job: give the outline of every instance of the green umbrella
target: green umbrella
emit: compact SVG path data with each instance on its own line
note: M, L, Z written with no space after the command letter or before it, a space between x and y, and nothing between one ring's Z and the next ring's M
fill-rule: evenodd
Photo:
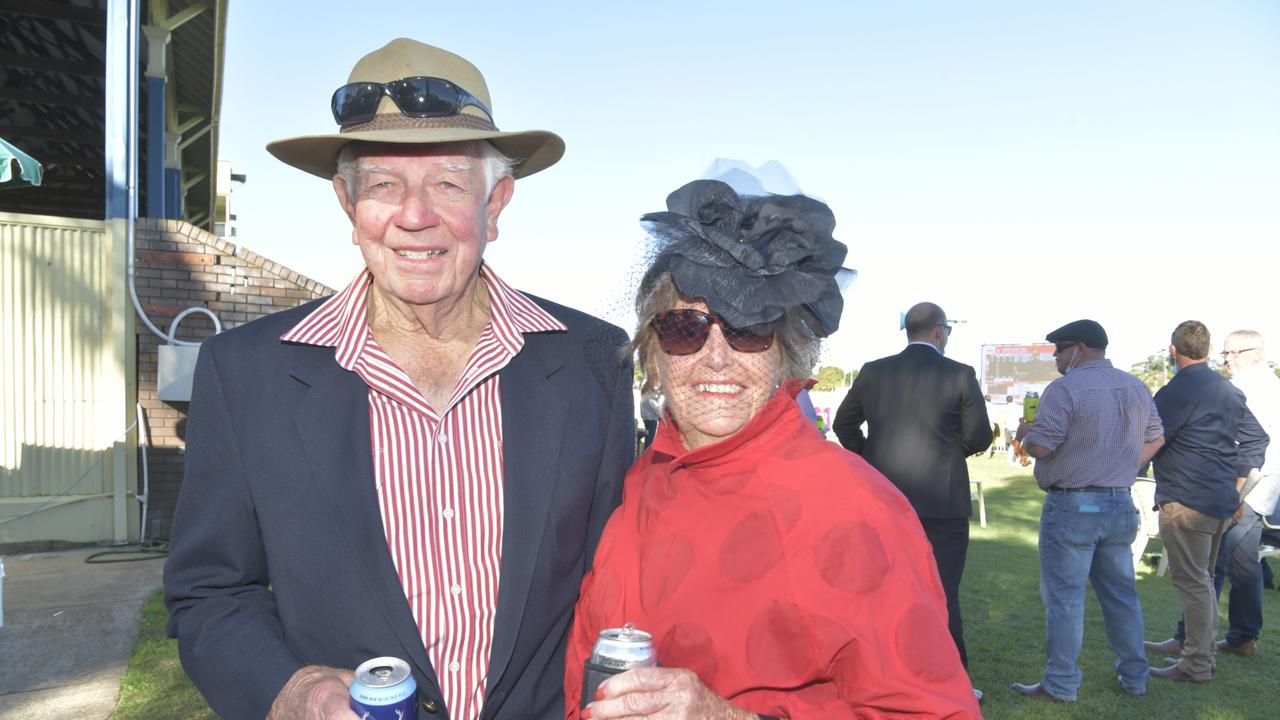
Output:
M41 185L43 170L41 164L37 160L0 137L0 189Z

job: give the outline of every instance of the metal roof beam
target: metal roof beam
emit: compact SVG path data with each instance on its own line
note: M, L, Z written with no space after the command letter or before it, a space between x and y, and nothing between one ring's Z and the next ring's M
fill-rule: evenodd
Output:
M208 115L202 113L182 122L172 129L172 131L184 136L188 131L208 121Z
M85 75L101 77L105 70L104 61L89 62L67 61L51 58L0 52L0 67L16 68L79 75Z
M103 136L99 133L95 133L44 127L39 127L0 125L0 137L21 137L72 142L88 145L101 144Z
M168 30L172 31L210 9L209 0L205 0L194 4L173 15L167 17L155 23Z
M189 135L184 134L179 144L179 150L185 150L191 144L205 135L213 128L213 123L207 122L207 118L201 118L206 123L193 133Z
M4 100L42 105L53 105L82 108L99 112L104 112L104 96L100 95L96 97L79 95L56 94L40 91L0 87L0 100Z
M184 193L196 185L208 178L208 173L199 173L183 181L182 185Z
M61 1L57 2L50 0L6 0L0 14L24 15L56 20L61 20L106 27L106 11L102 9L76 6Z

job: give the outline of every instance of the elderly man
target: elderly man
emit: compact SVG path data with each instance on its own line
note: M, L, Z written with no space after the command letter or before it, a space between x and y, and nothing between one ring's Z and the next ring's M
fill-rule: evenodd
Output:
M930 541L948 605L949 629L964 665L968 666L959 596L969 540L969 519L972 513L966 456L984 451L992 442L991 426L974 368L943 356L952 329L942 308L931 302L920 302L908 310L903 323L909 345L900 353L864 364L836 415L832 426L842 446L862 456L902 491L915 510ZM860 426L865 420L868 427L865 439Z
M634 452L630 366L619 357L626 333L580 312L522 294L504 283L482 257L518 179L558 161L564 143L548 132L501 132L494 126L485 79L466 59L402 38L362 58L331 102L340 133L278 141L267 148L282 161L331 181L366 266L344 290L329 299L263 318L209 340L201 350L190 411L186 477L179 500L165 582L170 634L178 638L183 664L214 710L228 718L352 718L346 692L356 665L377 655L408 661L422 714L464 718L562 718L564 642L577 591Z
M1115 368L1104 354L1109 341L1102 325L1086 318L1066 324L1045 336L1055 345L1054 358L1062 377L1046 387L1033 423L1021 422L1015 435L1027 453L1036 458L1034 473L1038 486L1046 492L1040 530L1041 589L1046 607L1046 666L1041 682L1026 685L1014 682L1010 687L1020 694L1064 702L1075 701L1084 675L1076 663L1083 643L1086 582L1091 584L1101 607L1109 643L1117 655L1118 680L1126 693L1145 695L1148 669L1143 648L1143 617L1136 588L1131 546L1138 531L1139 517L1130 493L1138 468L1149 460L1163 442L1161 420L1146 385L1128 373Z
M1258 655L1256 641L1262 627L1263 581L1258 553L1263 527L1263 519L1275 512L1280 494L1280 451L1269 441L1255 485L1250 489L1242 488L1243 502L1224 534L1215 571L1215 589L1219 595L1226 576L1230 574L1231 585L1228 598L1229 628L1224 639L1217 643L1218 650L1248 657ZM1270 438L1280 435L1280 378L1265 362L1265 343L1260 333L1250 330L1239 330L1228 335L1224 342L1222 357L1231 382L1245 394L1247 407Z
M1218 618L1213 571L1225 525L1240 506L1239 488L1252 469L1261 467L1268 438L1246 406L1245 394L1207 366L1211 338L1205 325L1197 321L1185 321L1174 330L1169 349L1177 373L1154 397L1165 426L1166 443L1154 459L1160 534L1168 558L1172 582L1181 597L1184 611L1179 633L1185 638L1147 644L1148 650L1181 655L1177 663L1167 668L1151 668L1152 676L1177 681L1208 683L1215 674L1214 649Z

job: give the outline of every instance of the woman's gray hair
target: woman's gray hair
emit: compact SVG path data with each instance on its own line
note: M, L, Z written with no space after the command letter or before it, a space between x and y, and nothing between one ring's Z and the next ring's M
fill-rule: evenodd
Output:
M628 354L637 353L637 366L643 377L642 392L653 390L659 365L657 359L661 351L652 322L658 312L674 308L679 301L694 302L702 299L683 296L668 273L664 273L640 291L636 301L638 323L633 341L625 348ZM775 383L786 379L809 377L818 360L821 341L811 330L805 319L804 309L792 307L773 323L775 341L781 353L781 365Z
M469 153L480 159L482 176L485 186L485 196L486 200L496 185L504 176L511 175L516 161L502 153L492 144L483 140L474 140L459 144L467 146ZM358 160L360 148L370 143L352 142L342 147L337 160L337 175L342 177L346 185L348 201L353 204L357 201Z

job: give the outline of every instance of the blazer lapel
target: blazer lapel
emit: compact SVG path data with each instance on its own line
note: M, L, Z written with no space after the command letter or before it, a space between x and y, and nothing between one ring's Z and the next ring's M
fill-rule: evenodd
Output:
M559 359L538 351L541 338L532 334L525 336L526 345L499 374L501 395L503 438L504 502L501 573L487 688L487 694L497 686L511 658L520 632L531 583L549 515L567 409L566 400L548 378L563 366Z
M428 658L388 549L375 487L372 459L367 385L354 373L337 366L331 354L322 354L324 359L292 374L293 378L307 386L293 416L306 459L318 491L329 509L335 531L347 548L351 565L368 587L377 607L403 646L406 656L438 690L438 680Z

